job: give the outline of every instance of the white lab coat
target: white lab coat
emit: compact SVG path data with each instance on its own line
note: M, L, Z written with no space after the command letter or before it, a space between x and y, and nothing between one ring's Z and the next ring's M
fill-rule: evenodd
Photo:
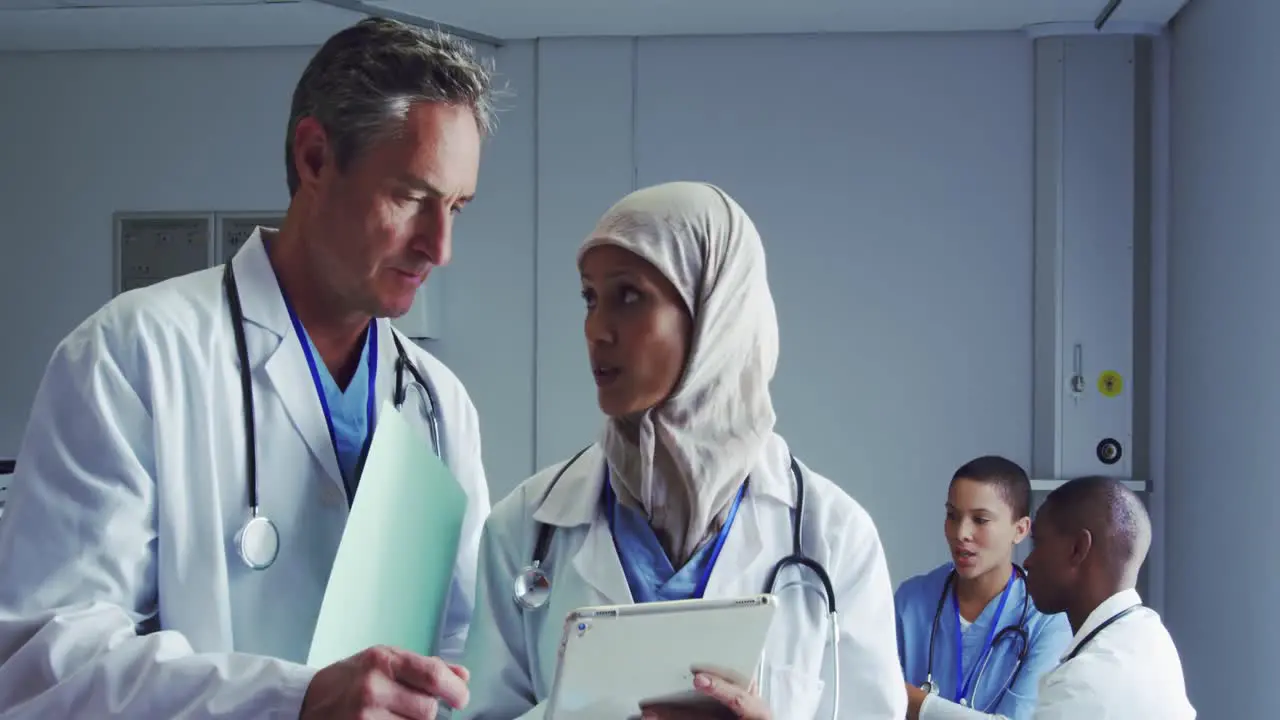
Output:
M295 718L314 670L303 667L320 604L349 511L343 484L312 378L260 238L256 232L233 259L243 309L255 399L260 509L277 524L282 540L277 562L265 571L249 571L236 554L233 537L247 517L246 463L239 367L220 266L118 296L58 344L37 394L0 525L0 718ZM411 360L432 381L438 394L445 457L470 497L444 630L443 655L459 656L473 607L476 554L489 502L475 408L457 377L423 349L403 339ZM379 320L378 403L392 394L396 353L388 320ZM413 389L401 411L429 443L428 426Z
M1041 677L1034 720L1194 720L1197 714L1187 697L1179 652L1157 613L1149 608L1139 608L1103 628L1071 659L1072 652L1101 625L1119 613L1142 602L1137 590L1129 589L1111 596L1089 615L1063 654L1063 663Z
M573 609L590 605L631 603L632 599L602 508L603 452L594 445L570 467L548 493L548 487L563 462L541 471L495 505L483 534L476 610L464 660L471 673L471 702L459 717L477 720L539 719L553 683L564 618ZM893 593L878 533L866 510L827 479L803 467L805 485L804 550L828 569L837 596L840 631L840 718L864 720L902 720L906 711L906 694L896 646ZM764 677L775 719L830 718L833 686L825 594L813 575L789 568L779 578L780 609L766 645ZM781 438L774 436L751 476L751 484L706 589L706 598L735 597L762 592L774 563L792 552L792 515L794 492L788 449ZM513 600L513 579L530 563L539 522L557 526L545 563L553 581L549 604L540 610L525 611ZM789 587L800 579L810 588Z

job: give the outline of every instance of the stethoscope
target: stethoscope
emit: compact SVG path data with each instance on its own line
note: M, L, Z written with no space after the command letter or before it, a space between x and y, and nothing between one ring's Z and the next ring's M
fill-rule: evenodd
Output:
M969 706L968 695L977 691L995 648L1006 637L1012 638L1018 648L1017 657L1013 671L1001 690L983 711L988 713L1012 686L1020 673L1029 650L1030 640L1026 624L1030 610L1029 595L1026 591L1026 573L1020 566L1013 564L1013 570L993 619L992 631L997 627L1015 580L1020 579L1023 584L1022 610L1018 623L1003 628L989 636L970 682L966 684L960 659L961 644L957 639L957 696L954 700L963 706ZM925 682L921 688L928 693L939 693L939 688L932 680L935 635L939 628L941 617L956 573L952 571L944 582L929 635L929 647ZM958 599L951 595L958 618Z
M1073 659L1106 628L1128 615L1144 607L1143 603L1138 603L1123 610L1112 616L1105 621L1101 623L1078 643L1062 661L1064 664Z
M239 362L239 373L242 395L245 438L249 516L235 535L235 545L241 559L251 570L266 570L276 561L280 546L280 534L274 522L260 511L257 480L256 439L254 403L251 373L244 330L244 317L232 264L227 262L224 273L224 290L229 306ZM392 336L396 347L395 382L392 399L395 408L399 410L405 402L408 388L403 380L406 369L420 389L434 452L442 458L437 408L439 404L433 387L410 361L399 337L393 331ZM370 383L372 387L376 366L376 329L370 342ZM356 470L357 475L367 455L373 433L370 427ZM298 335L309 357L305 338ZM369 399L371 409L374 395L371 387Z
M804 515L804 474L793 455L790 459L791 473L794 479L796 503L791 520L792 536L792 552L774 564L765 583L764 593L774 594L780 571L788 567L808 568L820 581L828 610L830 636L828 642L833 660L833 693L832 718L838 717L840 684L839 679L839 637L836 595L829 574L821 563L805 554L802 545L802 526ZM551 577L543 567L556 527L548 523L540 523L531 561L513 580L513 595L515 602L525 610L537 610L546 606L549 600L552 587ZM559 469L542 495L542 503L546 500L563 474L592 446L588 446L579 451Z

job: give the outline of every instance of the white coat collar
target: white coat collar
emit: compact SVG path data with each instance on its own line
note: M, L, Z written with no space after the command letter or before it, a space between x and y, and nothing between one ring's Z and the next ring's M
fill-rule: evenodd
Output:
M1111 618L1133 606L1141 604L1141 597L1135 589L1128 589L1115 594L1110 597L1092 611L1061 656L1061 661L1065 661L1082 641L1099 626Z
M280 338L292 333L291 322L277 278L269 260L260 230L256 228L231 260L235 275L244 315L246 320L270 331Z
M586 583L598 593L602 604L616 604L633 602L602 507L604 457L600 445L592 445L570 464L562 463L547 471L542 481L530 484L529 492L535 499L533 517L537 522L565 529L587 525L586 534L572 561L574 569ZM780 537L767 514L781 509L794 507L794 486L790 469L790 456L784 441L775 434L764 450L752 474L750 487L708 584L707 597L739 596L761 592L775 555L790 555L790 534L786 536L787 547L765 548L763 537ZM556 481L555 476L563 468L564 472Z
M279 396L294 426L330 480L345 489L334 448L313 381L309 373L300 338L296 337L279 283L266 251L260 228L255 230L231 260L245 320L271 333L275 342L264 344L255 343L250 339L250 362L255 373L264 368L272 387ZM393 328L388 320L380 318L377 322L378 336L378 374L375 391L377 398L389 398L394 380L395 345L392 338ZM381 403L374 403L380 411Z

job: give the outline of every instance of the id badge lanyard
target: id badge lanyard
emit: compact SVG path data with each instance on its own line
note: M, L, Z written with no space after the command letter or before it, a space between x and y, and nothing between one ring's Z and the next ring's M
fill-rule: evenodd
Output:
M965 675L963 665L963 639L957 593L952 589L952 602L955 616L956 680L956 692L953 701L967 708L971 703L978 671L992 650L993 642L1005 607L1013 585L1013 581L1016 573L1011 572L1010 577L1002 594L1001 599L991 623L981 650L967 676Z

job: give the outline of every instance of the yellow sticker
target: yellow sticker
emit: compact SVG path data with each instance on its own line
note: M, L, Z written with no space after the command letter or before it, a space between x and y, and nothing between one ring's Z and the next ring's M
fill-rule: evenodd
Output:
M1118 396L1122 393L1123 387L1123 377L1117 372L1108 370L1101 373L1098 379L1098 390L1104 396L1113 398Z

